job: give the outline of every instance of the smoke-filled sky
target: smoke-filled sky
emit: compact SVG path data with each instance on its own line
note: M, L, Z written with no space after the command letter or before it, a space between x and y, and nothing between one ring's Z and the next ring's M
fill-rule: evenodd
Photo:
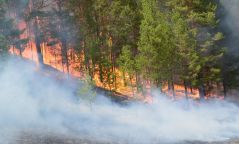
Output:
M72 89L66 89L50 78L39 74L34 66L28 62L21 61L20 59L11 59L0 72L0 137L0 141L6 140L8 135L11 139L21 131L34 131L46 133L50 132L70 134L82 137L90 137L96 139L103 139L109 141L125 142L130 141L130 143L153 143L165 141L175 142L187 140L200 140L204 141L225 140L225 139L239 136L239 108L232 104L225 102L216 102L203 104L199 105L193 102L188 103L184 101L176 102L172 102L155 91L155 101L153 105L139 104L133 104L126 106L120 106L111 102L105 97L98 95L91 109L88 104L74 98Z

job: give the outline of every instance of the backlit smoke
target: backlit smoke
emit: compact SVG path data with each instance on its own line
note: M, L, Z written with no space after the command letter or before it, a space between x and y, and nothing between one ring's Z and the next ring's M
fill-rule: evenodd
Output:
M204 104L198 104L195 102L189 102L183 101L177 102L173 102L157 92L155 92L155 100L152 105L140 104L132 104L125 106L121 106L110 101L105 97L98 95L92 107L78 99L74 95L74 89L67 88L41 72L37 71L34 66L28 62L13 59L6 64L0 73L0 142L9 138L13 141L15 135L22 131L33 131L45 133L52 132L73 135L80 137L90 137L91 139L112 141L114 142L145 143L192 141L196 140L205 141L217 141L239 136L239 108L232 104L222 101L212 102L208 102Z

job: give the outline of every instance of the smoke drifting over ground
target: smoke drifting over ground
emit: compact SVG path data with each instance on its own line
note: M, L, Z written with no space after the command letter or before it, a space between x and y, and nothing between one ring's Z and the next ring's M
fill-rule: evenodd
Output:
M73 95L73 90L64 88L59 84L48 78L40 75L36 71L34 65L18 60L10 60L0 72L0 141L3 142L8 136L12 139L13 135L21 131L34 131L46 133L51 132L75 135L81 137L89 137L92 139L103 139L108 141L136 143L142 143L173 142L177 142L187 140L198 140L207 141L222 140L239 136L239 108L232 104L224 102L218 102L203 104L195 107L192 103L188 108L186 102L173 102L167 99L156 92L154 104L150 105L140 104L132 104L128 106L120 106L109 101L108 99L98 95L96 100L92 108L80 100L78 102Z

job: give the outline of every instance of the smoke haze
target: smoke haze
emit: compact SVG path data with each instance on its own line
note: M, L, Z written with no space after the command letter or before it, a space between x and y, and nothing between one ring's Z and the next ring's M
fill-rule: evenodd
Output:
M234 31L239 29L239 24L238 26L239 20L238 10L239 6L239 1L237 0L222 0L220 1L224 8L225 8L226 16L227 16L225 21L230 28L234 35L235 35L239 36L239 34L235 32L234 32Z
M238 13L239 5L239 1L237 0L220 0L222 7L221 11L222 19L220 22L221 26L221 30L224 32L226 41L226 44L225 44L229 51L233 54L237 55L239 42L239 11Z
M212 141L225 140L239 136L239 108L234 104L223 101L209 102L199 105L195 102L189 102L185 101L173 102L155 90L154 95L154 104L148 105L139 103L126 106L121 106L112 102L102 95L97 95L93 106L91 107L81 99L77 99L74 93L75 89L66 87L52 79L37 71L34 65L19 59L12 59L5 63L3 68L1 68L2 63L0 63L0 137L0 143L7 143L14 140L14 137L23 131L33 131L45 133L49 132L67 134L82 137L89 137L95 139L126 143L144 143L171 142L192 141L196 140L203 141ZM224 21L229 28L231 33L239 28L239 16L238 14L239 0L221 0L221 3L225 8L227 15ZM239 38L239 33L234 32L233 37ZM234 42L233 47L237 46Z
M120 106L110 101L103 96L98 95L91 109L88 104L76 99L74 95L74 89L66 89L60 84L36 71L35 66L19 59L12 59L5 64L4 69L1 69L0 76L0 141L8 140L22 131L33 131L45 133L49 132L75 135L81 137L88 137L95 139L119 142L140 143L155 143L164 141L173 142L196 140L205 141L213 141L224 140L230 138L237 137L239 132L239 108L232 104L225 102L217 102L202 104L199 106L190 102L189 107L187 101L173 102L156 92L154 104L150 105L140 104L133 104L126 106Z

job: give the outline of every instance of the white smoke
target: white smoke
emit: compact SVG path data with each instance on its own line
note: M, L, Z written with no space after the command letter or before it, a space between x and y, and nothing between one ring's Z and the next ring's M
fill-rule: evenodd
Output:
M224 43L225 43L225 47L227 47L227 52L228 50L229 54L234 55L237 57L238 53L239 37L239 10L238 12L239 6L239 1L237 0L220 0L220 2L221 6L219 10L220 20L220 28L223 32L225 36Z
M98 95L96 100L92 107L74 98L73 89L66 88L49 77L47 77L36 71L34 65L24 62L19 59L15 59L8 62L0 72L0 143L9 138L14 139L13 135L21 131L34 131L46 133L49 132L72 134L81 137L89 137L92 139L102 139L115 142L142 143L174 142L199 140L200 141L214 141L223 140L239 136L239 108L232 104L222 101L218 102L210 102L198 105L193 103L189 104L185 101L173 102L155 91L155 101L153 105L137 104L133 104L126 106L121 106L113 103L103 96Z
M238 12L239 6L239 1L237 0L220 0L220 2L225 10L226 19L223 21L227 23L226 24L230 29L233 35L238 37L239 36L238 32L239 28L239 10Z

